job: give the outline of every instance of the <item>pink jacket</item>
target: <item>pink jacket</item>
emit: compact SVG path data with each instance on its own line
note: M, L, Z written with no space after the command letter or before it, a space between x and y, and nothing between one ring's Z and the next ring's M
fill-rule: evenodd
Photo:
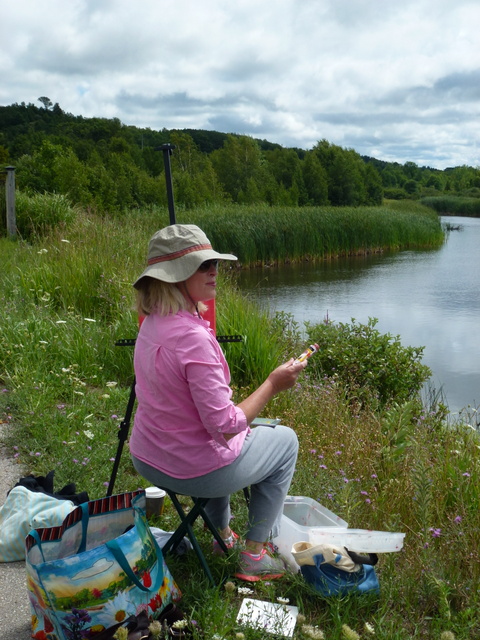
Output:
M136 343L134 359L138 405L130 442L130 451L135 457L169 475L178 478L190 478L200 476L229 464L240 454L245 437L250 432L244 412L233 404L229 369L222 351L207 322L184 311L163 318L156 313L146 317L141 326ZM227 442L222 434L238 434Z

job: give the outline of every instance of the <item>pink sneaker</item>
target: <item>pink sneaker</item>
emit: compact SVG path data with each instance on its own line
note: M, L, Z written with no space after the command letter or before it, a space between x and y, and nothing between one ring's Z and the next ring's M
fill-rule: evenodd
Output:
M239 571L235 573L235 577L247 581L254 582L262 580L267 580L281 578L288 569L281 557L275 557L264 547L258 557L247 551L240 552Z
M240 542L240 537L232 530L232 540L229 542L225 542L227 549L232 549L237 546ZM216 555L222 555L224 552L220 546L217 540L213 539L213 553Z

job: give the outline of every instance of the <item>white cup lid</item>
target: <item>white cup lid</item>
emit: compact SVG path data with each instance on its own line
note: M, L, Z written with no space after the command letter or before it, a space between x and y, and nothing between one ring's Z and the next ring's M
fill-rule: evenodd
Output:
M149 498L160 498L165 497L166 493L164 490L157 487L148 487L145 489L146 497Z

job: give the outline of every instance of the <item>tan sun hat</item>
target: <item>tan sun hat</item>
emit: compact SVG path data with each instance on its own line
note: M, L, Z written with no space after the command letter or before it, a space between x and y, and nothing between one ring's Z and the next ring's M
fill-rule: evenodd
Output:
M184 281L194 274L203 262L213 259L236 261L237 257L231 254L222 254L213 250L209 240L203 231L196 225L189 225L175 224L164 228L156 232L150 240L148 252L148 266L132 286L139 288L140 281L146 276L170 283L175 283Z

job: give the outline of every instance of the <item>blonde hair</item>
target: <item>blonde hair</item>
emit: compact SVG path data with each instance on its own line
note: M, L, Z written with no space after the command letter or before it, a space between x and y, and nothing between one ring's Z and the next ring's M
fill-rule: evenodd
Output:
M139 315L148 315L156 313L162 316L173 315L177 313L181 310L188 310L192 303L187 300L177 285L178 283L168 283L149 276L144 276L138 284L137 288L136 303L136 310ZM198 305L198 311L205 311L208 307L200 302Z

